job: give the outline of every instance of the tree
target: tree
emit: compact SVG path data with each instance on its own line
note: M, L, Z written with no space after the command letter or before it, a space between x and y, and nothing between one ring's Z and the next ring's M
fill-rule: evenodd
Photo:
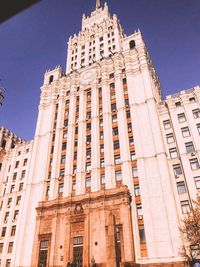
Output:
M191 266L198 260L200 260L200 195L197 195L197 199L192 201L193 205L191 212L186 214L183 219L181 227L179 229L181 234L182 242L183 240L183 245L180 252L180 255L184 257L191 265Z

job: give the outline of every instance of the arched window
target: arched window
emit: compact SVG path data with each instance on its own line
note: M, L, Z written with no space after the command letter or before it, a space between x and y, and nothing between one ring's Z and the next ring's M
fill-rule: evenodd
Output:
M54 77L52 74L49 78L49 83L50 85L53 81Z
M6 144L6 140L3 140L2 143L2 145L1 145L3 149L5 148Z
M129 46L131 50L135 48L136 45L134 40L132 40L129 42Z

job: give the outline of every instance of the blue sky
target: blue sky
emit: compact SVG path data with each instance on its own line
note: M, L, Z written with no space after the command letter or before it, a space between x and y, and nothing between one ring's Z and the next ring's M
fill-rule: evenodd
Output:
M39 3L13 17L0 25L0 78L2 79L0 85L7 89L4 105L0 109L0 125L3 125L20 136L28 140L33 138L36 125L40 91L40 87L43 82L43 76L46 69L53 69L56 65L60 65L65 71L67 50L67 42L70 35L81 30L81 19L83 13L89 14L95 6L95 0L44 0ZM127 35L132 33L136 29L140 28L157 72L161 83L164 96L174 93L180 90L187 89L200 84L200 0L107 0L111 13L116 13Z

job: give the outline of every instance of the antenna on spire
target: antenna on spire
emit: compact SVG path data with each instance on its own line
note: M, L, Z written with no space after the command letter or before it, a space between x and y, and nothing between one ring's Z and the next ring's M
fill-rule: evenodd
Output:
M100 8L101 5L100 0L96 0L96 9Z

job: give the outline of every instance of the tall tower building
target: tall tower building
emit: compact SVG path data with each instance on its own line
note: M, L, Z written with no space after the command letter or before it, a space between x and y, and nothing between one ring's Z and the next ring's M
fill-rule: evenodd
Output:
M199 156L200 113L199 105L200 91L198 86L191 90L182 92L177 95L168 97L166 101L162 101L160 84L140 31L136 31L127 37L116 15L111 15L107 5L96 0L96 5L90 16L83 15L81 32L69 38L66 73L59 66L45 73L41 93L38 118L34 140L29 144L28 173L24 183L23 205L21 209L21 225L17 226L19 230L18 241L12 240L1 232L0 251L3 266L32 267L41 266L61 267L70 262L77 263L79 267L93 266L94 262L100 267L142 266L183 267L184 261L179 254L181 243L179 235L179 227L182 215L192 208L192 201L200 187ZM2 189L1 199L4 207L0 214L3 221L7 207L5 201L12 197L10 187L14 184L11 173ZM4 178L9 174L8 159L0 156L1 166ZM18 160L18 150L11 149L12 167ZM13 241L15 256L7 252L8 243ZM179 122L183 116L189 120ZM6 185L8 191L2 191ZM12 227L11 221L8 227Z
M59 266L68 262L77 261L80 266L89 266L93 260L103 266L118 266L127 264L181 261L178 252L179 241L178 236L178 216L173 196L167 157L162 136L157 108L157 103L161 101L161 94L160 85L140 31L138 31L127 37L116 15L111 16L107 5L96 1L96 7L90 16L83 15L82 22L82 30L69 39L66 75L59 67L45 74L44 84L41 89L41 97L37 127L33 151L33 178L35 182L35 190L33 194L38 196L37 201L43 199L37 208L37 216L32 259L32 267L39 263L49 266ZM32 225L29 220L26 225Z

